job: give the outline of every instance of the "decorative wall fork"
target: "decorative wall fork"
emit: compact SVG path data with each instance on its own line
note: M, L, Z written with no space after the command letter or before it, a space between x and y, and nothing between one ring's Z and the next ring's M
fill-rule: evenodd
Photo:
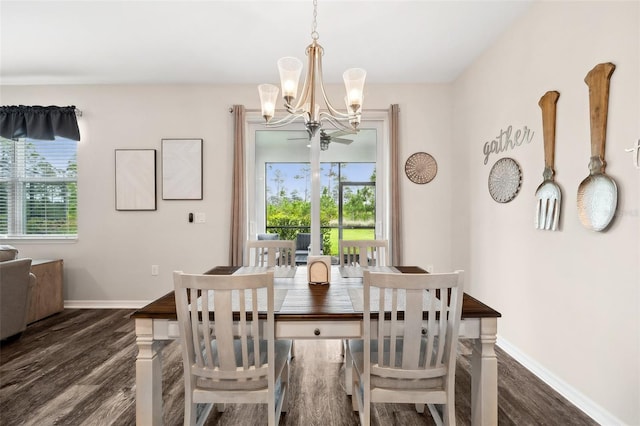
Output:
M560 188L554 181L555 128L556 126L556 104L560 94L556 91L548 91L540 98L539 105L542 111L544 150L545 166L543 174L544 181L537 189L535 194L537 199L537 208L535 220L536 229L556 231L558 227L561 203L561 192Z

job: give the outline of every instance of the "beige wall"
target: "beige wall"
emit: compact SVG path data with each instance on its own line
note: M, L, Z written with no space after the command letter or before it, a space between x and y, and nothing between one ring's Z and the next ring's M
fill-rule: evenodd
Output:
M212 266L228 263L232 155L232 115L227 111L232 104L243 104L248 108L259 107L256 86L229 87L208 85L150 86L2 86L2 104L61 105L73 104L84 112L79 120L82 138L79 147L79 239L72 243L10 241L20 250L20 255L38 258L63 258L65 262L65 299L70 306L139 306L172 290L171 272L175 270L204 271ZM449 86L371 86L367 88L367 108L386 109L393 102L401 105L402 162L414 151L431 152L439 163L439 175L428 185L416 185L403 178L402 189L410 207L403 209L406 261L410 264L434 265L437 271L450 269L451 150L449 145L451 100ZM162 201L160 189L160 147L162 138L204 138L204 201ZM121 148L158 149L158 211L123 212L115 210L114 180L114 150ZM188 224L188 212L206 213L206 224ZM151 265L159 265L160 275L151 277Z
M437 272L457 268L467 269L467 291L503 313L498 327L502 344L550 379L605 424L614 423L640 424L640 348L639 208L640 174L631 164L631 155L623 151L639 138L639 11L637 2L540 2L452 85L368 86L366 96L367 108L387 108L392 103L400 104L401 161L417 150L431 153L438 161L438 175L429 185L416 185L402 178L402 220L406 264L434 265ZM211 266L228 262L228 233L232 154L232 119L227 109L234 103L257 109L257 90L252 86L189 85L185 86L2 86L1 104L75 104L85 113L80 120L82 139L79 148L79 240L73 243L14 243L22 256L65 258L65 301L74 305L135 306L171 291L171 270L202 271ZM204 201L158 201L157 212L116 212L114 205L114 148L154 148L159 150L161 138L204 138ZM619 214L610 230L603 233L589 232L577 222L576 187L587 174L589 154L588 98L584 76L597 62L612 61L618 66L612 78L607 151L608 171L620 187ZM564 194L562 230L556 233L533 230L534 191L542 179L543 160L539 98L546 90L559 90L556 173ZM487 191L487 178L492 162L505 155L518 160L525 174L521 192L513 202L502 205L493 201ZM509 125L534 129L533 142L493 157L483 165L482 145ZM187 223L188 212L206 212L207 223L199 225ZM151 277L151 264L160 265L160 276Z
M639 2L538 2L453 84L454 100L452 130L455 159L463 166L455 169L454 212L462 212L454 221L453 264L468 270L468 290L504 314L498 325L504 347L511 345L540 370L570 385L577 398L585 397L596 402L589 409L602 410L601 423L640 425L640 334L639 221L640 171L633 167L631 154L625 152L640 136ZM588 89L583 80L588 71L598 63L611 61L618 66L612 76L606 151L607 173L616 180L620 194L617 217L609 230L599 233L585 229L578 220L576 194L579 183L588 175L590 144ZM541 114L537 102L548 89L561 92L557 107L556 179L563 191L561 232L534 230L535 192L542 179L544 165ZM513 157L521 166L524 178L520 194L509 204L498 204L488 195L487 180L491 166L500 157ZM534 141L490 158L484 166L483 144L509 125L534 129Z

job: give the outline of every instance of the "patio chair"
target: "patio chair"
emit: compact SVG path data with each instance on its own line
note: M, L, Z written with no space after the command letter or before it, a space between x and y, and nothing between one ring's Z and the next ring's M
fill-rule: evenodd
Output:
M311 233L298 233L296 237L295 256L295 264L306 264L310 246L311 244Z

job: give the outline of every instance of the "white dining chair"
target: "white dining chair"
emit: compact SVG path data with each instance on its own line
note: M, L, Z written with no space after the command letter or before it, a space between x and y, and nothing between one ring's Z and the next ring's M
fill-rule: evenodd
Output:
M346 266L389 266L389 251L388 240L344 240L339 240L339 263L341 267Z
M287 267L296 267L296 241L292 240L278 240L247 240L245 245L244 256L244 266L249 266L272 267L278 266ZM296 350L292 345L292 356Z
M273 273L230 275L197 275L174 272L175 297L183 359L185 394L184 425L202 425L207 418L200 418L196 424L197 403L253 403L268 404L267 421L270 426L278 425L280 413L287 410L291 340L274 340L274 302Z
M463 287L463 272L432 274L403 274L364 271L363 279L363 320L364 339L349 340L348 348L353 365L352 400L354 411L358 410L361 425L369 425L371 418L371 404L384 402L391 403L413 403L421 413L426 402L436 424L455 425L455 376L457 343L462 309ZM434 404L443 405L441 416Z
M289 240L247 240L245 244L244 259L244 266L263 266L267 267L276 266L295 266L295 241Z
M349 267L389 266L389 257L388 240L350 240L340 239L338 245L339 267ZM350 370L347 365L345 378L347 383L348 394L351 394L349 390L351 377ZM344 340L341 349L341 355L345 356L347 340Z

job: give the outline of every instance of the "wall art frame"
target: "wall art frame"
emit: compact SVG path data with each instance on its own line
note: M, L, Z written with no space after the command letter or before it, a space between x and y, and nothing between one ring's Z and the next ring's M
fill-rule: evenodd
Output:
M156 170L156 149L115 149L115 207L117 211L153 211L157 210L157 199L156 195L157 191Z
M162 139L162 200L203 200L203 139Z

